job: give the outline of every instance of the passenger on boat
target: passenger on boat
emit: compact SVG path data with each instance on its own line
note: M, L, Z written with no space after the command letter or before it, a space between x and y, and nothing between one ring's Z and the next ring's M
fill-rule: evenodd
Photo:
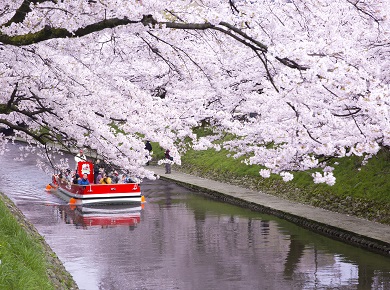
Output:
M99 182L101 184L111 184L112 182L110 177L107 177L107 176L104 172L103 177Z
M66 170L61 171L60 175L59 176L61 180L65 182L66 181L68 180L68 177L70 173L70 172L68 169Z
M73 179L74 179L75 172L73 172L70 170L69 169L69 173L66 177L66 181L69 183L73 183Z
M122 183L120 184L126 183L126 175L124 174L122 174L120 178L118 183Z
M81 185L88 185L90 184L88 179L88 175L87 174L83 174L83 177L82 178L78 180L78 184Z
M117 171L114 171L112 175L112 179L111 177L112 183L119 183L119 176Z
M98 184L103 177L104 170L102 169L104 168L100 168L97 175L95 175L95 184Z
M102 159L100 162L100 168L103 168L101 169L105 171L103 172L110 172L110 170L111 170L108 162L106 161L108 160Z
M126 182L124 183L137 183L130 177L126 177Z
M94 172L95 180L97 176L98 176L100 168L101 168L100 159L96 159L94 163Z
M80 178L79 174L76 172L73 179L73 184L78 184L78 181Z
M60 174L59 175L59 179L61 179L61 181L66 182L64 181L68 181L70 173L69 169L65 170L62 170Z
M123 183L121 184L126 183L134 183L134 181L129 177L125 174L122 174L120 178L119 177L119 182L117 183Z

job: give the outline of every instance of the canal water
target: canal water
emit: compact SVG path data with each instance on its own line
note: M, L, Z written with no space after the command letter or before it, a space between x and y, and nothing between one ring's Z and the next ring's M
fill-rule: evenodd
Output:
M390 289L390 259L373 253L335 241L308 231L286 221L270 216L227 204L210 200L175 184L160 180L143 182L141 188L146 197L146 202L143 206L91 207L75 207L69 205L54 194L44 190L51 178L36 167L36 156L26 156L22 162L13 160L21 154L15 145L6 155L0 156L0 190L12 199L56 253L81 289L91 290L166 289L358 289Z

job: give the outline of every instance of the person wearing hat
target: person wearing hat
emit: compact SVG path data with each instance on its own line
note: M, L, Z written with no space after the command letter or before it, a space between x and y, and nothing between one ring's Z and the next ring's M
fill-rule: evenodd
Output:
M76 171L78 167L78 165L79 162L87 161L87 159L83 152L84 151L80 149L79 153L74 157L76 164Z

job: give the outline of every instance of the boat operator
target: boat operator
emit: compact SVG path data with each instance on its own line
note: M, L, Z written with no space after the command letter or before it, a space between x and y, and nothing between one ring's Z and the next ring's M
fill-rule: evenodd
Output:
M76 163L76 171L78 167L78 165L79 162L87 161L87 159L83 152L84 151L80 149L79 153L74 157L74 159Z

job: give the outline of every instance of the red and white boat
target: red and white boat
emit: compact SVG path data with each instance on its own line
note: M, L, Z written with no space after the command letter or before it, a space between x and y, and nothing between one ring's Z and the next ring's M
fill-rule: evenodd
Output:
M61 196L69 199L69 203L77 205L92 204L118 204L139 203L144 202L144 197L141 193L140 186L138 183L99 184L94 184L94 178L93 163L89 162L78 162L78 174L81 176L86 173L88 175L89 185L80 185L71 183L67 180L61 178L57 175L53 175L52 182L50 185L52 189L56 190Z

